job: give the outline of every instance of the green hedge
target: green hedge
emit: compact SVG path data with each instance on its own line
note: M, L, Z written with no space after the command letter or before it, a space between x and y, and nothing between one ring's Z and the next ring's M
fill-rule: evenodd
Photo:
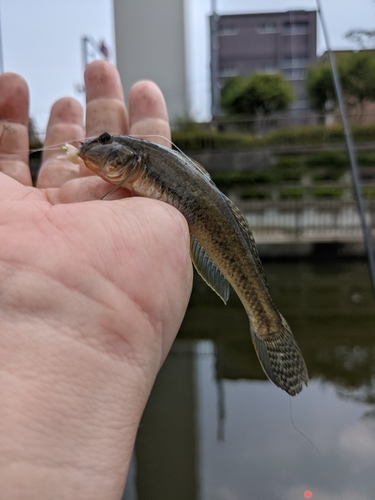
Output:
M375 167L375 152L362 151L358 151L360 152L357 152L357 160L359 165L362 166L366 166Z
M235 186L247 184L247 185L262 184L269 184L276 181L271 171L259 170L258 171L246 172L231 171L223 172L212 172L211 175L212 179L219 188L229 188Z
M316 172L311 175L311 176L314 181L336 181L340 179L343 175L343 171L338 169L326 168L320 172Z
M289 188L280 192L280 198L283 199L300 199L304 197L305 193L305 189L301 188Z
M172 132L172 141L177 147L183 151L196 151L208 149L208 150L229 149L245 149L254 147L256 140L254 136L247 134L235 134L215 132L205 131L197 131L179 132Z
M241 190L239 194L242 199L261 200L266 199L270 199L271 195L270 191L263 190L259 189L250 188L246 188Z
M172 139L177 146L184 151L192 151L206 149L216 150L219 149L232 149L253 148L267 146L307 145L311 144L332 143L344 142L344 133L341 125L336 125L329 127L322 125L295 127L278 129L260 138L258 138L251 134L237 133L227 133L223 132L199 130L177 131L173 132ZM355 141L364 142L375 142L375 124L370 124L366 125L357 125L352 127L352 131Z
M375 187L369 186L367 186L363 188L363 194L366 199L375 199Z
M314 197L319 198L341 198L344 192L344 188L328 187L316 187L311 189L311 193Z
M301 155L281 155L283 156L278 156L275 165L276 168L282 169L287 168L291 168L295 169L300 168L301 164Z
M339 169L343 169L349 167L349 159L347 154L343 152L329 151L323 151L316 153L311 153L305 157L305 163L307 167L311 168L323 166L326 167L331 167Z

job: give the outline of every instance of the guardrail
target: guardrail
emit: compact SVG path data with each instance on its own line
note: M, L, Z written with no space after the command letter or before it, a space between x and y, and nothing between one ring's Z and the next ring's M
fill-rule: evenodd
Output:
M334 200L287 200L276 201L264 200L260 201L235 201L245 215L258 243L271 243L332 242L358 242L362 240L362 232L357 207L354 201ZM371 224L373 236L375 237L375 199L366 203L366 216L369 224Z

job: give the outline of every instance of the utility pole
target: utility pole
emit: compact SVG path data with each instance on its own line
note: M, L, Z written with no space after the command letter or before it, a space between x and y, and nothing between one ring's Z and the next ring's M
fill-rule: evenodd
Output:
M90 46L94 50L96 54L107 60L109 59L109 50L106 44L103 39L99 44L92 38L88 36L84 36L81 38L82 50L83 69L85 69L90 60L90 54L89 50ZM78 84L80 83L74 85L76 91L80 94L85 94L85 88L84 84Z
M105 58L104 59L108 60L109 54L107 46L102 40L99 45L95 40L94 41L91 37L85 36L82 39L82 46L83 64L85 69L89 61L89 45L98 54Z
M212 8L212 14L210 18L211 24L210 28L211 42L211 92L212 98L211 113L213 118L219 115L220 111L220 92L219 69L219 41L218 28L219 16L216 11L216 0L211 0Z

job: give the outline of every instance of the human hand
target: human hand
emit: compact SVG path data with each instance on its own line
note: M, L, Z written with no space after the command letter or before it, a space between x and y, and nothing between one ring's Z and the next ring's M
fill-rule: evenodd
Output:
M51 498L104 499L120 498L140 418L157 373L170 348L183 317L191 290L192 270L189 254L189 236L186 222L179 212L162 202L133 197L118 200L131 194L121 188L113 193L109 202L97 200L112 187L99 178L91 176L87 169L56 158L62 151L46 150L36 189L32 186L27 164L28 150L27 130L28 94L26 83L18 75L0 75L0 264L0 496L2 500ZM158 88L149 82L137 83L130 92L128 117L117 72L109 63L98 61L88 66L85 74L87 98L86 136L94 136L104 131L141 136L154 134L170 137L164 100ZM66 97L53 106L46 136L45 146L84 139L80 104Z

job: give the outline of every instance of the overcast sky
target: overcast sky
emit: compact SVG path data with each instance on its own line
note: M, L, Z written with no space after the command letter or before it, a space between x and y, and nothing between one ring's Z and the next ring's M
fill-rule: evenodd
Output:
M98 41L104 39L111 49L111 60L115 63L115 54L112 9L112 0L0 0L0 14L3 62L4 70L16 72L25 77L29 83L31 95L31 116L36 120L39 131L43 132L51 104L58 98L64 95L70 95L83 101L83 94L78 91L82 81L83 61L81 47L81 37L89 36ZM211 12L212 0L186 0L187 34L188 87L191 95L192 112L197 119L207 119L209 115L209 61L208 16ZM355 48L343 37L348 30L358 28L375 29L375 0L321 0L330 35L330 41L333 48ZM221 14L297 9L312 10L316 8L316 0L216 0L217 12ZM318 32L318 53L322 52L325 48L320 32Z

